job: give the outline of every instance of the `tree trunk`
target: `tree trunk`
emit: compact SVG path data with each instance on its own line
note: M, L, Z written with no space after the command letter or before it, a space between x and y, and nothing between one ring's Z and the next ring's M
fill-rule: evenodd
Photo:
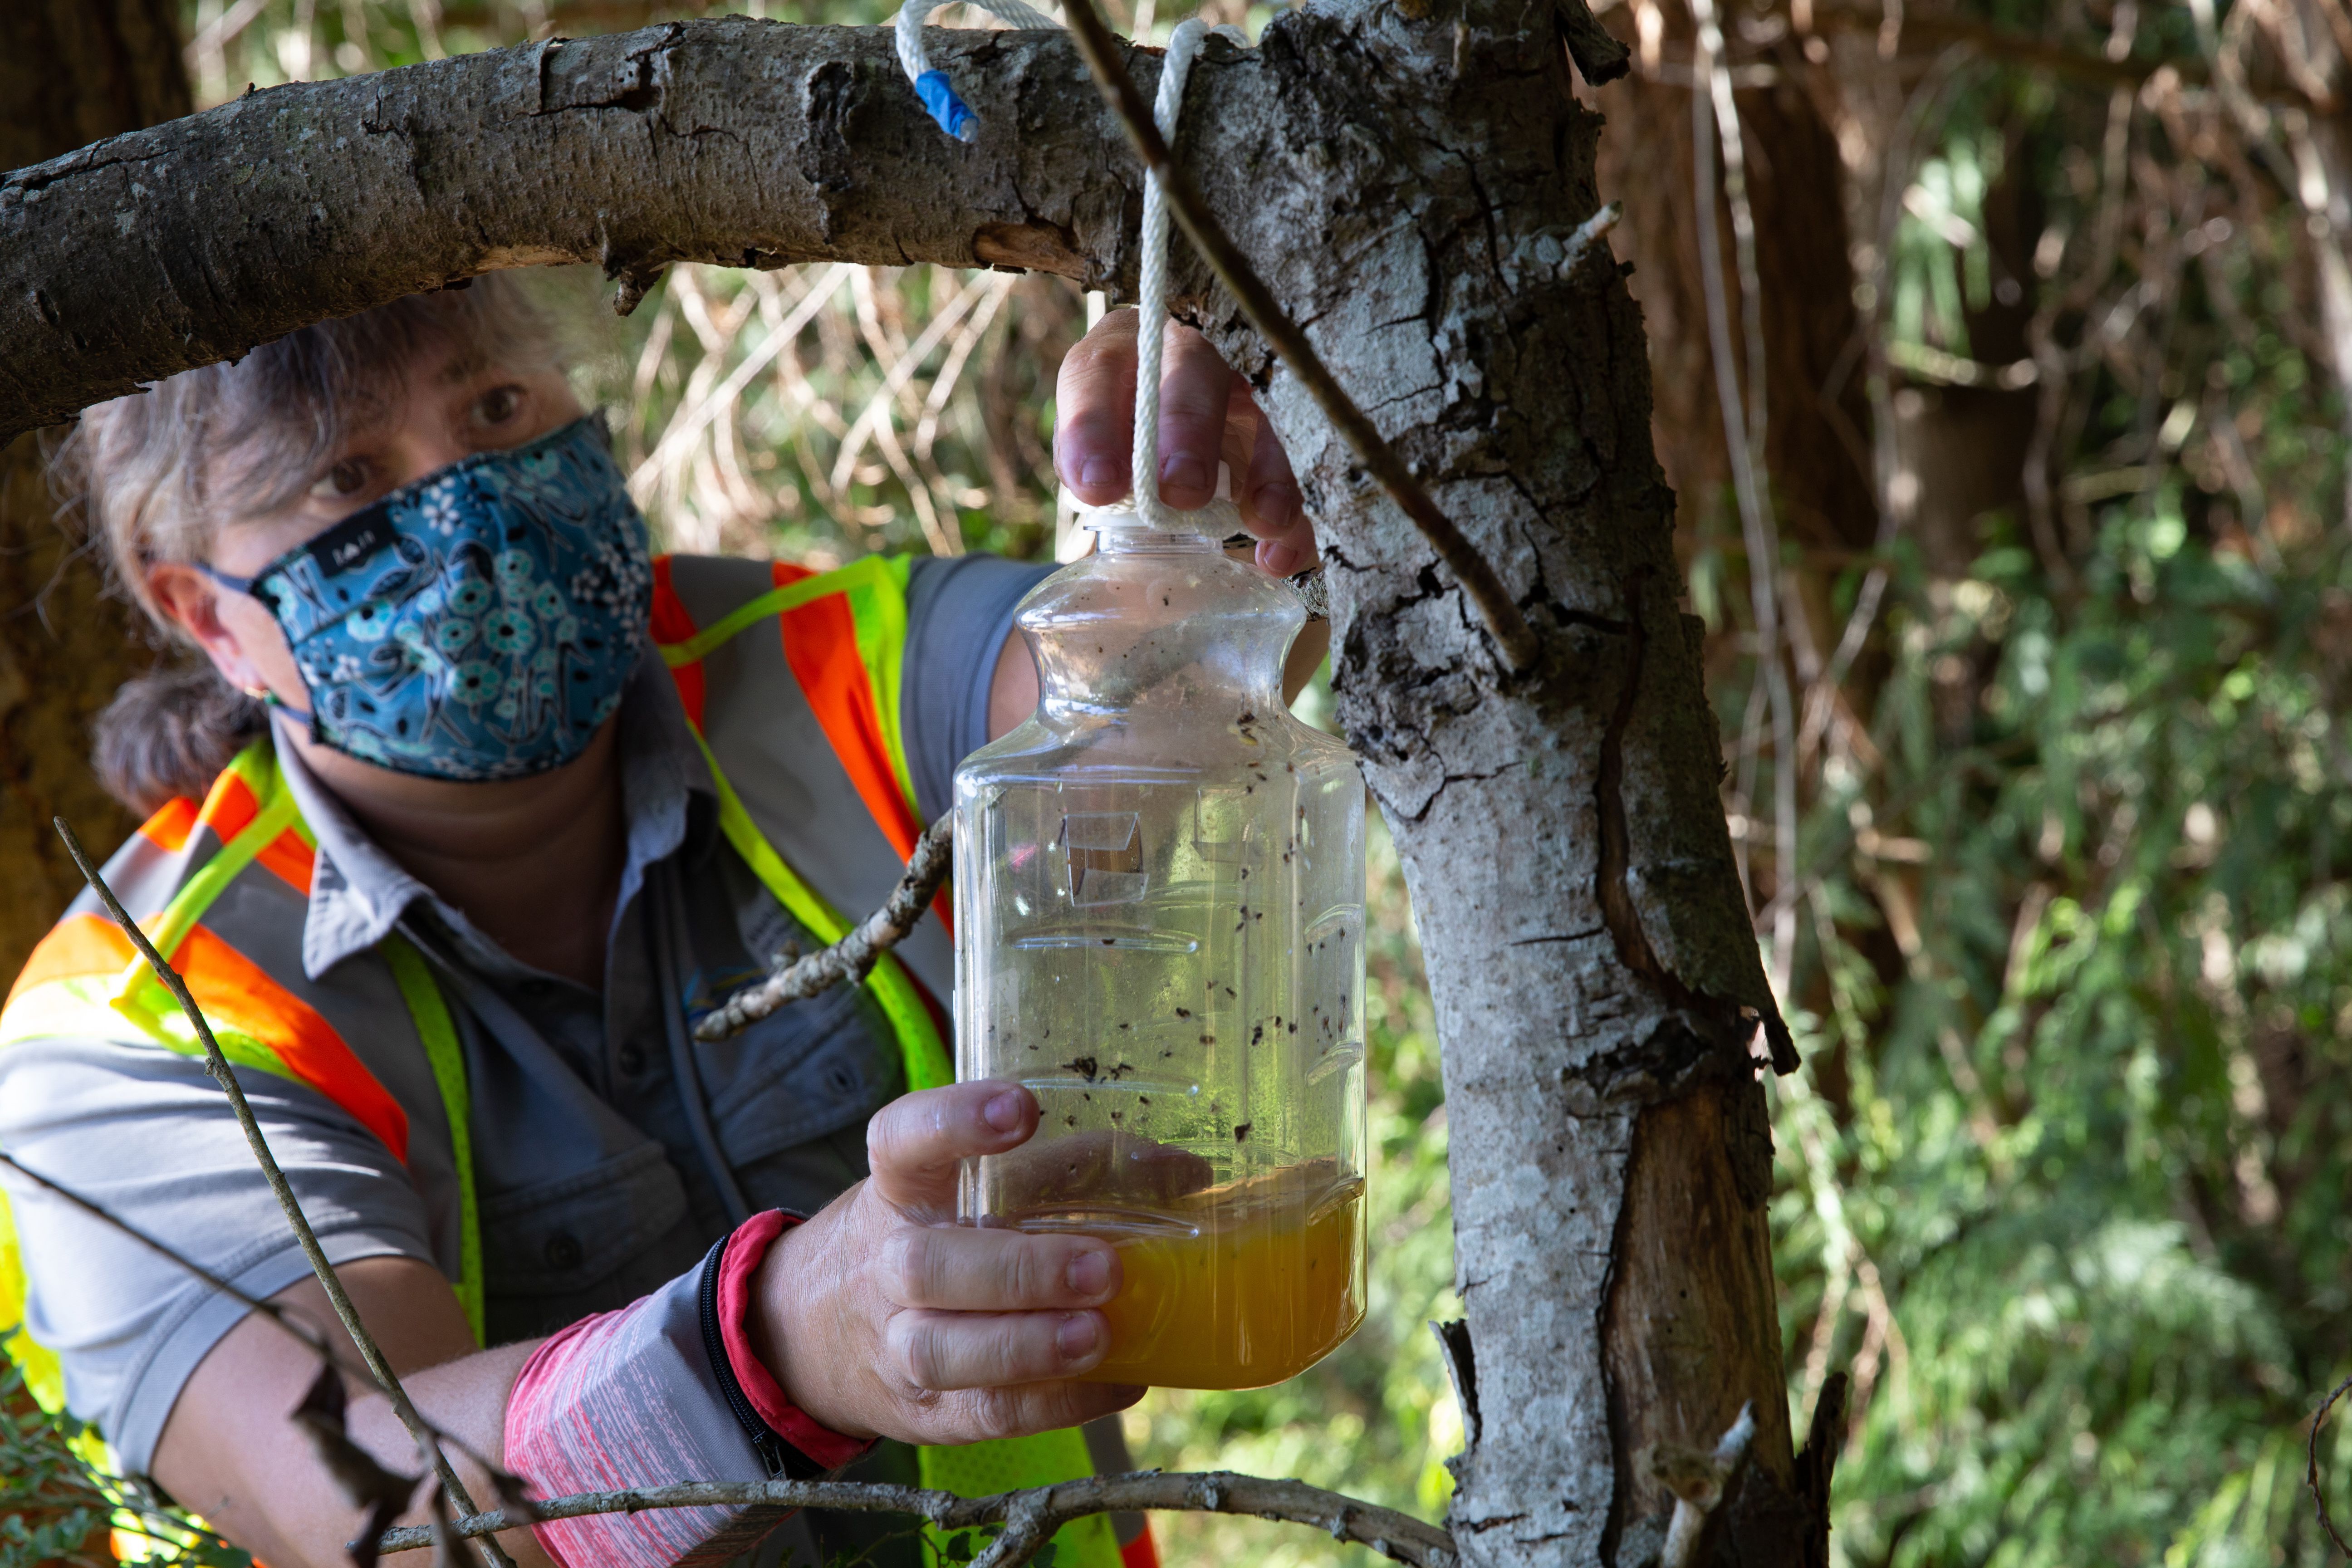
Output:
M1708 1449L1749 1403L1759 1436L1717 1531L1743 1563L1804 1563L1821 1552L1820 1501L1792 1459L1764 1215L1771 1172L1758 1037L1790 1064L1738 890L1716 789L1721 763L1672 550L1672 499L1653 459L1643 330L1606 244L1577 232L1594 211L1598 118L1574 100L1566 42L1603 59L1608 41L1582 10L1321 0L1273 23L1258 49L1205 47L1177 151L1211 179L1215 212L1338 374L1503 576L1546 644L1536 668L1510 676L1433 553L1370 481L1287 372L1189 258L1176 267L1176 301L1256 384L1301 475L1331 563L1340 715L1404 852L1439 1011L1453 1140L1458 1269L1468 1330L1448 1336L1470 1434L1453 1522L1470 1564L1634 1563L1656 1550L1672 1501L1647 1463L1659 1443ZM1065 38L1046 33L939 34L933 52L982 121L970 146L941 137L898 72L887 30L772 26L733 19L451 60L353 81L283 89L0 181L0 429L306 323L499 266L595 258L628 287L676 258L767 266L819 258L1038 266L1116 289L1131 278L1139 174ZM1148 96L1159 61L1129 53Z
M36 433L0 444L0 977L12 978L80 881L48 824L57 814L69 816L89 844L107 854L131 829L131 819L97 787L87 763L89 721L123 679L152 661L125 606L104 596L102 574L55 517ZM49 159L83 143L189 113L191 102L171 0L17 0L0 8L0 163L13 169ZM109 1528L102 1521L65 1563L109 1562ZM17 1509L25 1526L36 1530L58 1517L37 1500ZM0 1420L32 1415L28 1398L0 1405Z
M54 515L36 436L10 431L16 437L0 447L0 977L11 978L80 881L49 826L54 815L68 815L92 847L110 852L133 825L97 787L87 763L89 721L126 677L152 661L127 608L103 595L103 574ZM171 0L15 0L0 8L0 163L15 169L57 156L84 143L189 113L191 102Z

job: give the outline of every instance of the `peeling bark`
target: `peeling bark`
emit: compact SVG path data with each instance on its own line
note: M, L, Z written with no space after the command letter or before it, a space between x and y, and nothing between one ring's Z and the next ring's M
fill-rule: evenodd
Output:
M1793 1469L1766 1237L1769 1156L1756 1037L1789 1059L1741 900L1717 794L1720 755L1673 556L1673 500L1654 459L1643 323L1605 244L1570 243L1594 210L1598 116L1575 102L1568 53L1600 62L1590 18L1494 0L1317 0L1271 25L1259 48L1204 47L1176 151L1202 173L1215 214L1338 375L1500 574L1545 646L1534 669L1510 676L1432 554L1198 265L1178 264L1172 302L1253 379L1299 471L1330 563L1339 715L1403 851L1438 1009L1451 1121L1458 1269L1468 1328L1447 1340L1471 1434L1451 1521L1468 1564L1637 1563L1671 1506L1640 1462L1661 1441L1707 1450L1748 1399L1759 1426L1740 1487L1709 1528L1744 1564L1815 1561L1821 1509ZM942 35L936 50L983 121L970 147L940 137L896 72L887 33L724 21L474 57L334 85L283 89L0 182L0 423L45 416L319 318L498 266L588 258L625 282L686 258L763 266L821 258L1039 266L1116 289L1130 275L1139 174L1066 40L1049 34ZM1138 51L1129 65L1149 92L1158 61Z

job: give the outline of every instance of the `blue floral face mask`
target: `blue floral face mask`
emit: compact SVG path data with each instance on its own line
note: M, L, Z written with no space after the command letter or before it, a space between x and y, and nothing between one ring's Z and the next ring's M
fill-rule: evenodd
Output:
M208 574L269 605L285 633L310 695L311 735L323 745L399 772L457 781L495 780L541 773L575 758L614 710L647 639L653 584L645 523L611 455L601 422L593 415L518 448L478 454L390 494L245 579Z

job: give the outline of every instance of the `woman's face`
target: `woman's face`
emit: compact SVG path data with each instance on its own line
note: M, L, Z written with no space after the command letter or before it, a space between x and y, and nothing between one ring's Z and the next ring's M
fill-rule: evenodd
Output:
M348 433L314 473L298 500L278 510L225 524L213 543L208 564L227 576L252 577L275 560L386 494L477 453L519 447L580 417L583 411L559 368L522 370L453 347L425 352L415 361L396 401L383 419ZM296 710L309 708L308 695L275 615L258 600L221 585L190 564L166 563L151 567L148 579L158 605L198 642L230 683L247 691L266 689Z

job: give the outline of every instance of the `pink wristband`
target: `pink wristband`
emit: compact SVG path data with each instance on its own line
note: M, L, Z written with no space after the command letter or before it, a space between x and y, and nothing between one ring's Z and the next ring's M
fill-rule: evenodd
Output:
M772 1246L786 1228L801 1223L800 1217L772 1209L751 1217L732 1234L721 1260L717 1285L717 1307L721 1336L734 1378L758 1415L778 1435L806 1458L827 1469L836 1469L865 1456L876 1440L852 1438L822 1426L788 1400L768 1367L753 1352L745 1321L752 1302L752 1279Z

